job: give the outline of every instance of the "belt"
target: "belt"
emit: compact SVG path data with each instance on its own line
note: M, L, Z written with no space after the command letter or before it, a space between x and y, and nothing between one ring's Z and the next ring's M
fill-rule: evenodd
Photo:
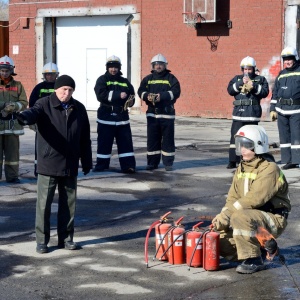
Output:
M296 99L294 100L290 98L291 99L285 99L281 98L278 100L278 104L279 103L283 105L300 105L300 99Z
M259 105L259 101L255 99L243 99L245 100L241 99L243 100L237 100L233 101L233 104L236 106L244 105L246 106Z
M169 106L167 106L163 108L149 107L148 108L148 113L163 114L167 114L165 113L169 114L174 112L175 111L173 106L171 105Z
M102 107L108 111L112 113L120 113L124 112L124 107L122 106L112 106L105 104L101 103L101 106L99 107Z

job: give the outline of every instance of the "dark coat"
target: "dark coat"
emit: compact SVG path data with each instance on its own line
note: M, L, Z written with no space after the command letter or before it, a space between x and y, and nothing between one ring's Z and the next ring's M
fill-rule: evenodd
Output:
M269 92L269 86L267 81L265 77L258 75L253 74L250 78L253 83L253 89L249 93L245 94L240 91L243 85L243 75L237 75L229 82L227 90L229 95L233 96L235 100L251 100L256 104L250 105L236 105L236 102L234 100L234 106L232 115L232 119L237 121L252 122L259 122L262 114L262 109L260 105L260 101L268 96Z
M87 113L83 104L72 98L69 101L70 105L68 109L64 109L61 104L55 93L49 96L39 99L32 108L26 110L20 114L21 118L26 119L28 126L37 123L38 128L37 137L37 173L49 176L78 176L79 158L81 161L83 171L92 169L92 157L90 133L90 125Z
M148 107L148 111L154 108L153 104L147 100L149 93L160 94L160 102L155 103L155 107L161 111L165 114L175 115L174 105L176 101L179 97L181 92L180 84L178 80L174 75L170 73L171 71L167 69L160 73L153 71L143 79L138 90L138 94L141 99L147 103Z
M125 78L121 76L123 74L119 71L116 75L112 75L107 71L106 73L98 78L95 85L94 89L97 99L101 104L99 108L97 113L98 119L106 121L125 121L129 120L128 110L124 108L125 103L128 99L130 95L135 95L134 89L131 83ZM122 92L127 92L127 97L122 100L120 96ZM132 107L134 104L134 100L133 102Z
M31 93L29 100L29 107L33 107L37 100L44 97L48 96L54 92L54 86L55 82L51 82L43 81L35 86Z

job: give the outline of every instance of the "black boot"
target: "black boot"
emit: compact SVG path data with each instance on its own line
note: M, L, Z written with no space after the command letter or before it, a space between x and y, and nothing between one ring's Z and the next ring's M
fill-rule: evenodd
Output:
M226 168L228 169L232 169L236 168L236 162L229 162L229 163Z
M297 164L287 163L287 164L281 167L281 169L285 170L299 167L299 165Z
M240 265L236 268L236 272L244 274L251 274L258 271L262 270L266 268L266 264L265 266L264 263L261 257L259 256L260 257L250 258L249 258L243 261L241 265Z

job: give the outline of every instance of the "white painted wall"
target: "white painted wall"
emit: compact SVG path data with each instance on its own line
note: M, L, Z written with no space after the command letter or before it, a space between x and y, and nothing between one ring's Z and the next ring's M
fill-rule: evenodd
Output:
M96 99L93 89L97 78L106 72L105 64L106 58L112 55L120 57L122 64L122 71L125 77L127 77L127 35L128 27L124 26L127 15L108 15L104 16L78 17L59 17L56 22L57 60L57 64L59 68L60 75L67 74L74 78L76 85L76 89L74 93L74 98L78 100L84 104L88 110L95 110L99 107L99 103ZM91 60L95 60L92 65Z

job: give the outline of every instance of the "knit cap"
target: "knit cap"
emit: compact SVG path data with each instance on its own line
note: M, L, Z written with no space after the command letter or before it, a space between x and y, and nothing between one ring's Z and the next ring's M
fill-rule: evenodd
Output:
M73 78L67 75L62 75L58 77L55 82L54 89L57 89L63 86L67 86L73 88L75 91L75 82Z

